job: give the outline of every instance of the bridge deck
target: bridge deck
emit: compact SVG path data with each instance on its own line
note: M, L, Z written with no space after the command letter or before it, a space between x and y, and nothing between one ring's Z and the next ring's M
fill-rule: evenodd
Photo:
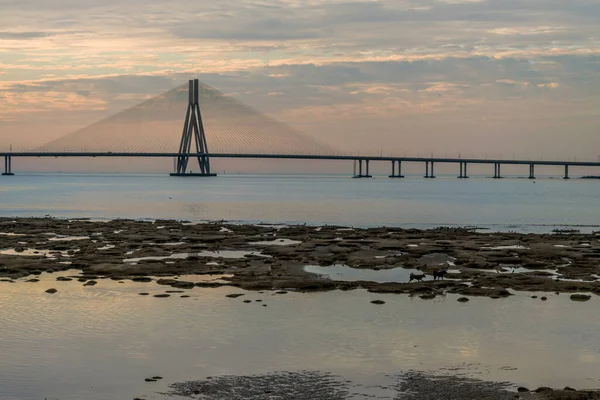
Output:
M233 158L256 159L287 159L310 160L317 160L384 161L421 162L451 163L487 164L524 165L573 166L585 166L592 167L596 166L600 167L600 162L556 160L558 161L542 160L514 160L492 159L464 158L430 157L409 157L387 156L336 155L292 154L256 154L220 153L209 153L210 158ZM56 158L69 157L141 157L172 158L186 155L173 152L169 153L162 152L150 153L112 152L0 152L0 157L52 157ZM198 153L190 153L186 156L193 157L197 157Z

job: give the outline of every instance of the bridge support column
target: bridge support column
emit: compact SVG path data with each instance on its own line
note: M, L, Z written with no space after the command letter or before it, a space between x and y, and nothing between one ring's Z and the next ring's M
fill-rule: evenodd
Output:
M189 101L178 155L176 165L176 172L169 174L172 176L200 176L205 177L217 175L211 172L206 138L199 106L199 81L195 79L189 81ZM186 172L191 152L192 141L195 141L195 155L197 158L199 169L199 173Z
M1 174L4 176L12 176L15 174L13 173L12 172L12 157L9 155L4 157L5 159L5 166L4 173Z
M530 164L529 169L530 170L528 179L535 179L535 166L534 164Z
M467 173L467 163L465 162L460 162L460 174L458 178L461 179L468 179L469 177Z
M363 164L363 160L358 160L359 166L358 174L357 175L355 170L355 176L354 174L353 178L370 178L371 176L369 173L369 159L365 160L365 174L363 174Z
M426 173L424 177L425 178L431 179L435 178L434 169L434 163L435 162L431 161L432 162L426 161ZM429 166L431 162L431 172L430 174Z
M501 173L501 165L499 162L495 162L494 165L495 171L494 169L494 174L493 178L496 179L500 179L502 178Z
M570 179L569 174L569 165L567 164L565 164L564 169L565 167L564 175L563 179L567 180Z
M402 161L400 160L398 160L398 174L396 175L395 167L396 161L397 160L392 160L392 175L389 176L389 178L404 178L404 176L402 174Z

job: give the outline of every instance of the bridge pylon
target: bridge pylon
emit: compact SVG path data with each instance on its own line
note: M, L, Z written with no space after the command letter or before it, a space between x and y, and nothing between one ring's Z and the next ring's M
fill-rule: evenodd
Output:
M216 174L211 172L207 143L199 105L199 79L189 80L189 101L187 109L185 121L174 173L169 174L172 176L216 176ZM199 168L199 172L195 173L187 170L190 157L192 146L192 141L195 141L195 154L198 161Z

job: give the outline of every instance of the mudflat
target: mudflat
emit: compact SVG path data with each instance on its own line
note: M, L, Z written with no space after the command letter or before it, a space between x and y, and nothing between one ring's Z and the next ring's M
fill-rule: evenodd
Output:
M468 301L469 296L485 296L496 298L510 296L512 290L572 293L572 300L585 301L593 294L600 295L600 235L574 233L534 234L479 232L473 229L461 228L442 228L427 230L391 228L387 227L364 229L336 226L237 225L219 222L195 224L183 221L165 220L150 221L122 220L101 221L42 218L0 218L0 281L7 282L45 272L80 270L80 274L56 279L71 279L90 285L97 279L144 280L185 290L197 287L231 286L247 290L311 291L364 289L379 293L404 293L430 298L450 292L464 296L461 301ZM361 271L380 271L406 269L425 276L423 280L398 279L385 281L320 275L306 271L305 266L326 266L341 265ZM219 280L186 281L182 275L219 275Z

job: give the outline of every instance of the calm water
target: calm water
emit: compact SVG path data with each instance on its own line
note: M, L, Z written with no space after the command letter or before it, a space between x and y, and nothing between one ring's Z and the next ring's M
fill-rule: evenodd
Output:
M167 399L156 393L172 382L199 379L220 374L252 374L283 370L315 370L328 371L352 380L369 384L385 382L385 374L395 374L410 368L425 370L458 367L458 372L485 379L508 380L531 387L540 385L594 388L600 386L600 327L590 315L597 313L600 300L596 296L586 303L571 302L566 295L550 295L545 303L524 293L500 301L481 297L463 305L450 295L431 301L400 295L376 295L364 291L277 295L252 293L237 299L225 298L226 293L241 292L235 288L197 289L186 292L191 298L174 297L163 299L136 295L142 291L160 293L166 289L153 283L119 283L103 280L95 287L84 287L75 282L56 282L55 277L43 276L40 283L0 283L0 319L2 323L0 346L0 398L4 400L56 400L95 400L135 398ZM144 378L160 374L166 379L160 383L145 383ZM49 286L60 290L54 296L42 293ZM262 299L263 303L243 304L244 299ZM387 303L380 306L369 303L375 299L383 299Z
M525 179L510 179L496 180L473 177L468 180L458 180L454 176L429 180L416 177L398 181L379 176L374 179L352 179L347 176L327 176L225 175L208 179L175 178L164 175L97 175L75 174L21 175L0 178L0 216L38 216L112 218L168 218L192 220L227 220L237 222L257 222L331 224L370 226L432 227L442 225L479 225L498 230L549 231L558 226L582 226L582 230L595 230L600 224L600 216L597 212L597 201L600 196L600 182L579 180L539 179L534 183Z
M43 274L41 283L0 283L0 400L94 400L140 398L159 400L167 398L155 392L164 391L169 383L223 374L252 374L283 370L323 370L366 384L389 384L387 376L407 369L430 370L459 367L459 371L484 379L507 380L530 387L541 385L592 388L600 387L600 325L596 324L600 301L596 295L588 303L574 303L565 295L549 295L546 302L530 298L530 294L520 293L508 299L494 300L479 297L463 305L450 295L430 301L399 295L376 295L363 291L279 295L252 293L236 300L224 297L238 288L193 289L189 299L141 297L138 292L158 293L166 289L155 284L102 281L95 287L82 287L78 282L56 282L54 276ZM600 221L596 203L600 195L600 182L540 179L535 182L517 179L494 180L481 178L462 181L453 178L391 180L382 177L370 180L354 180L344 176L255 176L225 175L214 179L179 179L161 175L21 175L0 178L0 215L111 218L172 218L198 221L223 219L238 222L333 224L367 226L432 227L442 225L481 225L497 230L548 231L558 226L581 226L581 230L595 230ZM144 383L144 378L156 375L165 376L164 382ZM55 296L43 293L50 286L60 290ZM264 303L243 304L244 299L262 299ZM369 301L382 298L387 304L376 306Z

